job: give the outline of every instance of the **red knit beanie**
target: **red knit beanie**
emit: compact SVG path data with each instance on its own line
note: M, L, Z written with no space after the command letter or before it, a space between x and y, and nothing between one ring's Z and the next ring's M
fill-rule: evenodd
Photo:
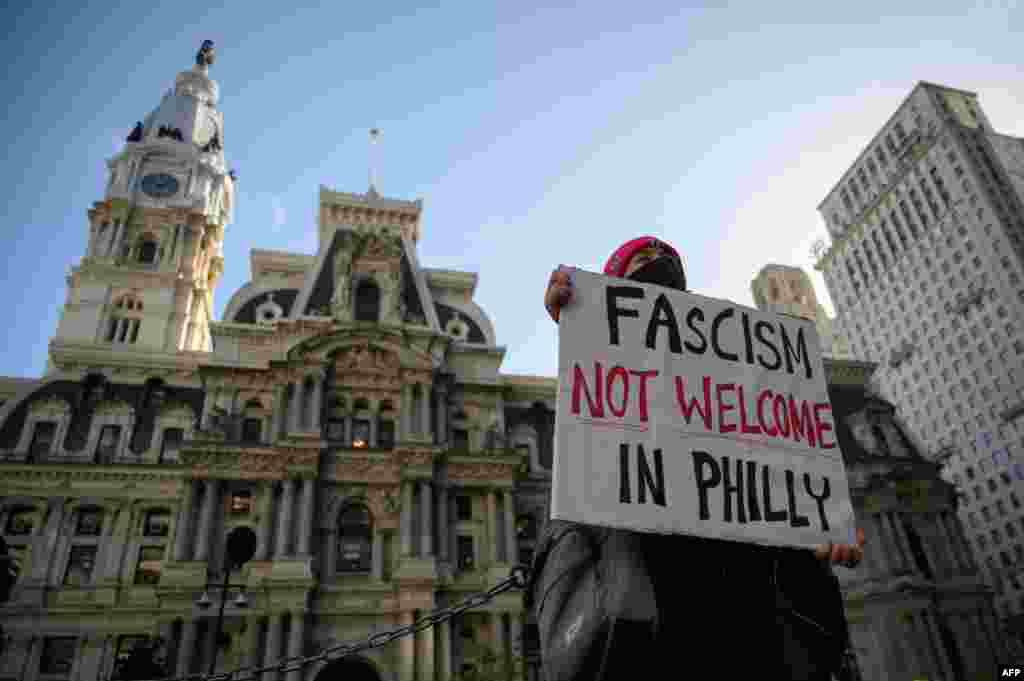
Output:
M627 242L617 249L608 260L604 268L604 274L617 277L623 277L630 261L641 248L652 246L663 248L682 263L678 253L670 244L651 236L644 236Z

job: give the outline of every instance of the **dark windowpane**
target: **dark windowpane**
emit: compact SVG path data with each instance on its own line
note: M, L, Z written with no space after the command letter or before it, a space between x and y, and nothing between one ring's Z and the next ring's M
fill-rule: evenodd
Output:
M243 441L251 443L260 442L261 440L262 421L258 418L245 418L243 422L242 435Z
M232 514L247 514L253 511L254 507L254 499L251 491L245 490L241 490L233 493L231 497L231 504L230 509Z
M50 453L55 439L57 423L52 422L37 422L34 429L33 438L30 445L29 452L30 459L35 460Z
M461 535L457 537L457 555L459 568L464 570L472 568L474 564L473 537Z
M155 510L147 513L144 526L144 536L153 537L167 536L169 532L170 515L169 511Z
M98 547L92 546L73 546L71 550L64 582L65 586L81 586L89 583L95 564L95 559Z
M472 520L472 501L470 497L466 495L458 495L456 498L457 520Z
M151 264L155 262L158 248L157 244L152 241L144 241L139 250L139 262L145 264Z
M102 511L98 509L81 509L78 514L78 521L76 529L76 534L90 536L99 536L102 526Z
M363 571L369 570L371 566L372 546L372 538L369 512L364 506L350 506L343 511L339 519L338 571L342 572Z
M364 281L359 284L356 292L355 321L376 322L379 320L380 299L380 292L376 285L370 282Z
M457 451L468 451L469 448L468 433L465 429L453 429L453 448Z
M45 638L42 653L40 657L40 674L63 675L70 675L75 656L75 650L77 646L77 639L73 637L62 637L58 638Z
M176 460L178 451L184 438L184 430L180 428L166 428L164 432L160 458L160 462L163 463Z
M140 645L148 644L149 639L147 636L128 635L119 637L115 658L115 666L123 665L128 658L134 648Z
M533 548L519 548L519 563L527 565L531 565L533 560L534 550Z
M377 447L385 449L393 449L395 440L395 431L394 422L390 420L380 420L378 430L378 440Z
M162 563L165 550L164 546L144 546L140 548L135 576L135 584L140 585L153 585L158 584L162 568Z
M355 419L353 422L353 437L352 446L355 448L364 448L369 445L370 435L370 424L368 420L362 419Z
M327 437L329 440L340 441L344 439L344 420L330 420L327 425Z
M109 425L102 428L96 451L95 459L97 463L111 463L115 456L120 439L121 433L121 426Z
M35 513L33 509L18 509L10 512L5 530L5 534L14 535L27 535L32 533L34 525Z

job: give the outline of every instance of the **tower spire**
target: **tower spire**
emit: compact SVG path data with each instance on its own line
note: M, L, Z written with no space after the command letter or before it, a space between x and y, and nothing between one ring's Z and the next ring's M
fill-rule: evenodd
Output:
M369 132L370 143L369 146L369 187L368 194L373 195L377 195L376 183L377 163L377 152L376 152L378 140L380 136L380 130L377 128L372 128Z

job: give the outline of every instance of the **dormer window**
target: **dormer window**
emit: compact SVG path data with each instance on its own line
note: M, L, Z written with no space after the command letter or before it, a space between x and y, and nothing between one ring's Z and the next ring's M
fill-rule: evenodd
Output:
M458 340L465 341L468 335L468 326L462 321L458 319L451 319L446 326L446 332L455 339Z
M379 321L380 315L380 292L377 286L371 281L367 280L361 281L356 289L355 298L355 320L362 322L375 322Z
M158 245L156 241L147 238L142 241L138 250L138 263L150 265L157 263Z

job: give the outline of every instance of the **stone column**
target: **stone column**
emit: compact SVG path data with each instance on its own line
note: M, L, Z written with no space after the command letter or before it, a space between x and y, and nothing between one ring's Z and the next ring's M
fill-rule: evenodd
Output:
M412 405L411 392L412 386L409 384L403 384L401 388L400 409L400 427L399 440L407 440L411 430L411 413Z
M124 556L128 549L131 542L131 532L137 513L127 504L119 507L113 533L110 539L110 546L105 558L104 576L112 580L119 580Z
M906 560L898 543L895 534L895 530L892 526L890 519L890 513L882 511L877 517L878 526L881 538L888 551L886 561L892 570L906 567Z
M420 507L422 523L421 522L422 536L422 557L427 558L433 556L433 522L432 483L428 479L420 482Z
M412 482L407 480L401 483L401 493L402 495L400 517L401 540L401 556L405 557L411 555L412 541L411 542L412 528L412 505L413 501L412 490Z
M399 672L398 677L399 681L414 681L415 642L413 636L404 636L399 639ZM403 611L399 617L399 627L405 627L410 626L413 621L413 613L410 611Z
M952 678L952 666L948 658L945 647L944 642L939 629L936 612L925 610L920 613L922 619L930 634L931 638L934 643L933 647L938 658L935 661L937 669L937 678Z
M288 650L288 657L297 657L302 655L304 650L305 622L305 612L292 612L290 618L290 630ZM286 681L301 681L303 677L303 668L298 668L287 673Z
M318 433L321 431L322 411L325 375L322 370L314 373L314 389L312 397L310 420L311 430Z
M283 429L283 421L285 386L280 385L275 388L273 395L273 408L271 422L270 444L273 444L281 437Z
M431 411L430 407L431 403L432 387L428 384L421 385L420 414L420 431L423 437L427 438L431 437L430 419Z
M304 388L302 380L292 381L293 392L291 401L289 405L288 423L287 427L288 431L294 433L300 431L301 411L301 407L304 395Z
M505 662L508 657L506 634L504 624L504 613L500 612L491 612L490 616L495 637L495 651L498 657L499 664Z
M371 414L369 421L369 437L368 446L372 448L379 447L378 435L379 411Z
M450 620L444 620L437 625L438 633L438 650L437 654L439 658L439 673L441 681L448 681L452 675L452 658L451 629Z
M523 651L522 633L523 633L523 613L509 613L510 635L510 650L512 657L521 656Z
M220 497L220 480L210 479L206 481L202 507L197 532L198 543L195 554L195 561L207 561L210 554L210 543L213 527L216 507Z
M448 536L449 560L452 566L453 573L458 570L457 515L457 504L455 499L456 491L454 487L447 488L448 504ZM453 642L453 656L454 654L454 644Z
M881 514L876 513L867 516L868 522L873 529L869 535L869 541L872 541L873 550L865 552L865 556L871 555L871 559L877 567L879 577L887 575L892 571L890 557L890 549L884 533L884 529L882 525ZM875 536L878 539L870 539Z
M59 537L66 511L66 499L62 497L50 498L48 505L48 513L45 526L32 540L32 554L40 557L33 561L31 578L35 581L46 582L51 564L57 562L54 553Z
M507 490L503 492L503 497L505 517L506 561L515 564L518 560L518 553L517 538L515 526L514 496L512 491Z
M437 518L438 519L437 536L438 541L437 552L438 558L443 561L449 559L448 534L449 534L448 501L449 492L446 485L439 485L437 496L438 509Z
M302 556L308 556L310 553L310 544L312 532L315 490L314 479L307 479L302 481L302 493L300 523L298 538L298 549L297 553Z
M281 657L283 626L283 616L279 613L274 613L267 616L267 632L265 643L263 666L269 666L277 663ZM276 669L267 671L262 677L261 681L279 681L281 676L280 672Z
M435 675L434 645L435 627L429 627L416 635L421 641L421 652L420 657L421 663L418 681L434 681ZM442 681L448 681L448 679L442 679Z
M197 629L197 625L195 620L183 620L182 625L181 632L177 651L175 673L176 676L183 676L190 673L196 641Z
M448 415L447 396L447 391L443 383L437 387L437 427L435 442L445 446L448 441L447 433L448 429L447 420Z
M903 645L910 653L911 663L914 667L911 671L914 678L932 675L934 666L932 656L929 651L929 643L927 630L923 623L920 611L914 611L910 617L900 636L893 637L893 645Z
M489 561L491 565L497 563L499 555L498 536L497 527L498 529L496 502L497 492L493 490L487 490L485 493L486 496L487 536Z
M909 542L902 524L899 518L899 512L890 512L888 515L894 538L900 549L900 552L904 559L905 565L913 572L919 572L909 547Z
M381 530L374 528L372 538L371 561L371 577L375 580L382 580L383 574L383 544Z
M191 517L193 506L198 498L198 490L199 482L195 480L189 481L185 499L179 511L177 523L174 550L174 561L189 561L192 535L191 530Z
M940 540L944 545L944 554L950 566L952 576L962 574L964 568L960 553L959 548L949 533L945 521L945 512L941 511L934 514L936 528L938 532L938 536Z
M272 534L274 517L272 513L274 492L273 483L261 483L258 493L262 495L258 510L260 521L257 533L257 548L252 560L259 561L264 561L268 560Z
M274 556L275 560L283 557L288 553L292 521L292 514L294 503L294 487L293 480L282 480L282 490L277 514L278 522Z
M945 517L947 530L951 538L956 544L963 559L963 563L967 572L972 573L978 570L977 565L974 559L972 548L968 544L961 525L953 513L945 512Z

